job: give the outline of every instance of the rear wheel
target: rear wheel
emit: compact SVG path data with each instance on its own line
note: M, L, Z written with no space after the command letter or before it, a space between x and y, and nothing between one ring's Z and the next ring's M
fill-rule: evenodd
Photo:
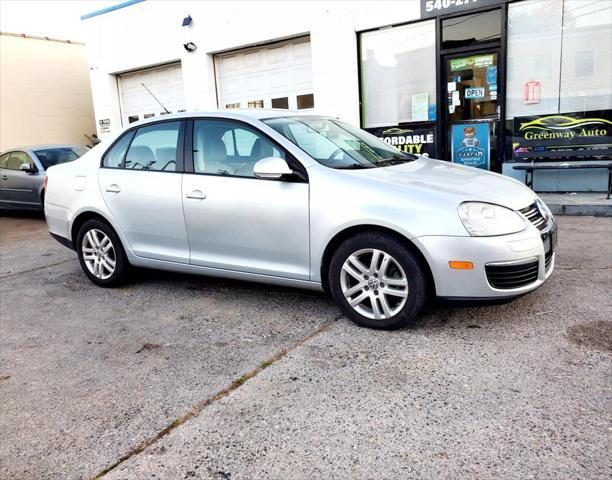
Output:
M420 312L427 298L427 283L419 259L396 238L376 232L361 233L344 242L335 253L330 264L329 275L330 290L336 302L350 319L361 326L384 329L394 329L402 327L414 321Z
M81 227L77 236L77 251L80 264L83 270L92 282L103 287L114 287L123 281L127 273L128 265L124 250L116 233L107 223L97 219L93 219L85 222Z

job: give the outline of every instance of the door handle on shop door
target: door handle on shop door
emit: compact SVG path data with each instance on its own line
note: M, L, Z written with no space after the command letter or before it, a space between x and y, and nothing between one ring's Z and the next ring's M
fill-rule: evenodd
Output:
M110 184L112 185L107 186L105 190L110 193L119 193L121 190L119 186L115 184Z
M198 190L194 190L191 192L186 194L186 198L202 200L206 198L206 194L205 196L202 191Z

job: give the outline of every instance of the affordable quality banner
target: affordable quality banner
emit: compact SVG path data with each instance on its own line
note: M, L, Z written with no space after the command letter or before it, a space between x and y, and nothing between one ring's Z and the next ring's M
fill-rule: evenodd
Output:
M458 124L452 125L451 135L452 141L452 161L459 164L489 170L490 145L489 140L489 123L479 123L477 124Z
M407 153L417 154L434 157L436 156L435 129L432 125L432 127L414 128L389 127L373 128L366 128L365 130L378 137L386 143Z

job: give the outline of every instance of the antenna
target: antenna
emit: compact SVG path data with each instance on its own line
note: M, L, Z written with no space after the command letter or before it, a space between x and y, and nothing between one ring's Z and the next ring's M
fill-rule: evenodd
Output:
M141 84L146 90L155 100L164 110L167 114L171 114L170 113L166 108L159 100L149 89L142 81Z

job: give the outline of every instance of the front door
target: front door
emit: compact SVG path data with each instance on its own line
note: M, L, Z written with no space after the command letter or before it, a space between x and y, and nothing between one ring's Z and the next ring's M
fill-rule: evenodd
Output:
M104 199L111 213L123 232L133 253L139 257L182 263L189 263L189 248L183 214L181 190L182 176L181 169L183 129L181 121L169 121L144 126L123 135L104 156L103 167L99 169L99 186Z
M490 50L463 54L448 55L444 57L446 91L447 95L445 108L446 146L447 158L456 163L488 170L499 170L499 150L501 90L499 86L498 64L499 50Z
M259 179L253 175L253 166L258 160L273 156L286 158L286 153L258 130L242 122L220 119L202 119L193 121L193 173L183 175L183 202L191 254L191 264L221 269L299 279L309 280L309 186L307 182Z
M26 208L39 208L41 201L38 188L42 181L43 175L38 171L32 158L27 153L20 151L10 153L5 168L0 168L2 181L0 185L1 191L0 197L2 201L15 207ZM30 164L34 170L33 172L24 171L20 169L21 165L26 163Z

